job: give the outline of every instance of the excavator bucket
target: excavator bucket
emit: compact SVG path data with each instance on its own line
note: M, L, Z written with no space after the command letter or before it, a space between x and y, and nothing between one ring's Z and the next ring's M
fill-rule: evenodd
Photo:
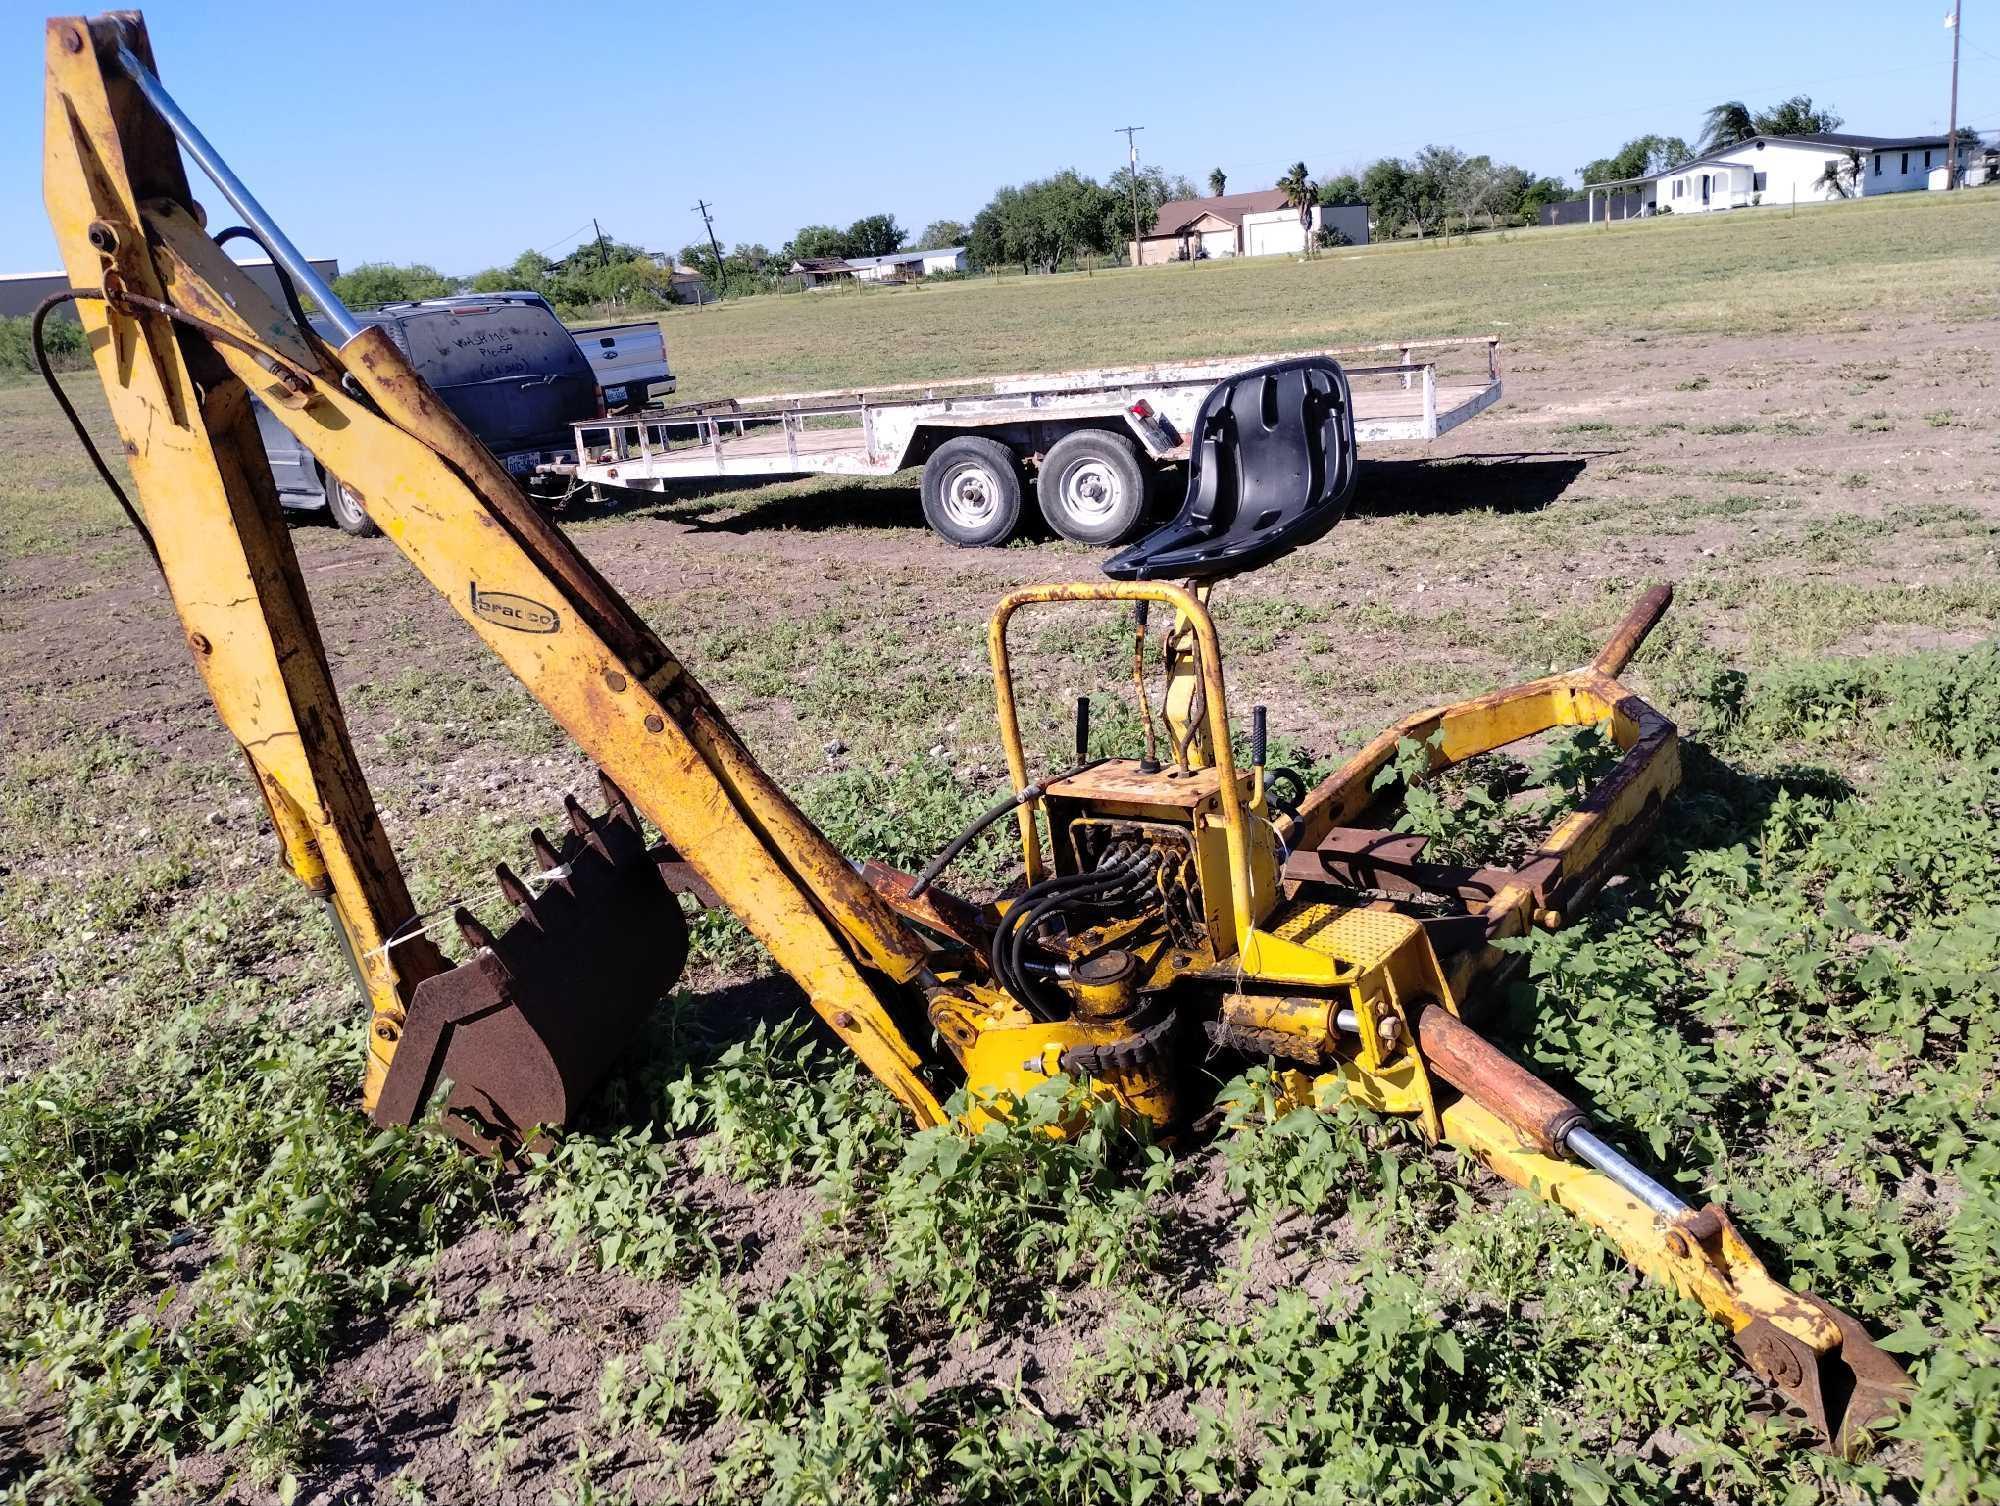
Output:
M504 864L495 871L501 888L521 916L497 936L462 907L455 918L474 955L456 968L425 980L416 990L373 1117L380 1124L414 1124L442 1080L452 1084L442 1121L447 1130L474 1150L511 1157L534 1144L537 1128L563 1125L637 1035L647 1013L676 984L688 953L688 929L666 875L679 867L666 847L648 848L636 810L606 778L607 811L592 817L572 798L564 802L571 830L558 849L537 829L530 840L546 886L536 893Z

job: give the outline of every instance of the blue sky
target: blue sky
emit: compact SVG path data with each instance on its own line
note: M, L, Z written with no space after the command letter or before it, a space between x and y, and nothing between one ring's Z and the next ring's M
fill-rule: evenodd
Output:
M1837 107L1852 130L1895 135L1944 128L1948 76L1947 0L1684 3L1657 10L1611 3L1289 4L1289 0L1091 5L1024 0L959 7L767 3L671 6L346 0L331 4L166 0L146 12L166 85L308 254L424 262L458 273L509 260L525 246L561 252L596 218L616 237L674 250L701 234L696 198L711 200L722 241L780 244L800 225L890 211L913 233L935 218L969 219L996 186L1071 166L1102 177L1123 160L1122 124L1143 124L1142 158L1199 180L1219 164L1235 188L1265 187L1299 157L1320 176L1439 140L1559 176L1649 130L1693 137L1706 104L1740 96L1754 107L1798 91ZM55 266L39 194L43 4L0 0L0 272ZM1968 4L1959 117L1975 127L2000 130L2000 6Z

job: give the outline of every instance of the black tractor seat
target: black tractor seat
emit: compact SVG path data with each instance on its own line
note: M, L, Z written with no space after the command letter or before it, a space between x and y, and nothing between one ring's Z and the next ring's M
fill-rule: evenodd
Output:
M1257 568L1324 535L1339 521L1356 478L1356 446L1350 387L1337 361L1312 355L1252 369L1219 383L1202 403L1191 438L1187 495L1176 518L1103 562L1104 574L1119 580L1210 580Z

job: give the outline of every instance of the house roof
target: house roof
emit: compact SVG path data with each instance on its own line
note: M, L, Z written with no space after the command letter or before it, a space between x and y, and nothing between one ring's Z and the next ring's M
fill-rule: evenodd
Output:
M960 246L900 252L879 256L846 258L844 264L853 268L884 265L916 263L932 258L963 254L967 248Z
M797 259L792 265L792 270L820 274L834 274L853 271L853 264L846 259L838 257L810 257Z
M1160 206L1147 238L1154 238L1178 235L1191 223L1206 213L1240 227L1245 214L1286 208L1284 190L1274 188L1263 190L1186 200L1170 201Z
M1728 154L1763 143L1855 150L1866 152L1943 147L1948 139L1944 133L1924 136L1894 137L1841 133L1815 133L1800 135L1761 134L1693 158L1656 173L1637 179L1620 181L1647 181L1674 175L1692 168L1711 163Z

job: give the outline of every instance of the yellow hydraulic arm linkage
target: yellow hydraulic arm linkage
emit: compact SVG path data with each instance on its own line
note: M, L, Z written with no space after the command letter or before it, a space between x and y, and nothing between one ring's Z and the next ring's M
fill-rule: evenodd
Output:
M45 200L158 556L200 672L263 789L291 871L330 901L373 1005L365 1104L376 1109L421 985L446 967L428 939L397 936L413 910L351 745L248 401L251 392L363 501L371 517L804 988L825 1020L927 1125L943 1115L864 968L896 985L922 983L926 949L756 764L711 700L655 635L413 372L384 329L355 322L158 85L141 19L126 13L48 23ZM207 234L181 167L180 146L216 176L224 194L327 317L338 338L325 341L271 302ZM406 1116L423 1094L396 1095Z
M1246 768L1236 764L1219 644L1206 604L1215 577L1325 532L1352 484L1353 428L1345 376L1324 357L1283 362L1218 383L1190 435L1190 505L1179 521L1105 565L1120 580L1029 588L1000 603L989 637L1012 794L917 875L851 867L771 780L687 670L416 374L385 331L345 310L158 82L142 20L119 13L48 23L45 197L81 319L139 495L137 508L201 675L264 793L288 868L329 905L371 1007L363 1104L382 1123L414 1123L446 1080L445 1126L473 1147L510 1153L569 1117L676 979L688 946L677 889L731 909L803 988L814 1010L924 1126L944 1122L943 1096L963 1086L973 1122L1061 1073L1167 1129L1188 1124L1210 1051L1286 1062L1288 1091L1303 1103L1343 1096L1400 1115L1607 1232L1634 1263L1727 1322L1752 1365L1844 1446L1883 1419L1908 1379L1850 1317L1771 1278L1721 1207L1695 1209L1616 1152L1572 1104L1496 1050L1460 1017L1508 964L1501 940L1575 915L1656 817L1678 780L1674 727L1615 679L1671 594L1652 592L1591 666L1406 718L1317 790L1280 795L1257 707ZM569 803L561 842L532 833L538 884L498 872L521 917L499 934L458 910L469 959L451 967L419 921L352 747L249 403L253 393L312 453L603 771L605 810ZM1430 748L1435 769L1558 727L1605 725L1621 762L1518 870L1438 865L1381 810L1377 775L1409 740ZM1091 758L1086 702L1070 768L1031 771L1016 709L1006 634L1015 614L1057 602L1103 602L1133 612L1144 757ZM974 905L935 882L979 830L1012 814L1020 824L1026 885L1005 903ZM229 234L257 238L287 281L281 309L221 251ZM183 172L185 151L246 223L212 237ZM1166 615L1163 764L1148 691L1149 608ZM1194 590L1155 577L1185 560ZM1251 525L1224 536L1209 527L1234 511Z

